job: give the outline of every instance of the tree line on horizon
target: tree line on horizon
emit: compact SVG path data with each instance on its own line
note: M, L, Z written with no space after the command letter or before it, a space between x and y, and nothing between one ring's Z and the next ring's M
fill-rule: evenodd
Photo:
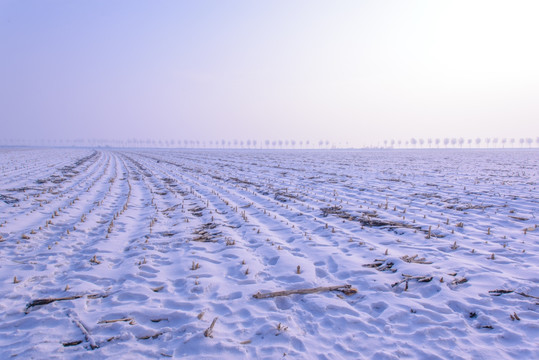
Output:
M177 140L173 139L141 139L133 138L125 140L119 139L41 139L37 140L23 139L11 139L0 139L0 145L7 146L76 146L80 147L91 146L129 147L188 148L265 148L269 149L273 148L277 149L281 148L285 149L298 148L325 148L336 147L336 145L328 140L319 140L318 142L307 140L284 139L259 141L255 139L246 139L248 140L237 139L229 140L225 139L204 141L206 140L181 139Z
M354 148L347 143L334 143L326 139L317 141L289 139L269 140L260 141L255 139L242 140L238 139L229 140L225 139L208 141L188 139L141 139L133 138L125 140L119 139L37 139L10 139L0 139L0 146L26 146L59 147L122 147L145 148L198 148L221 149L339 149ZM360 148L384 148L388 149L397 148L459 148L484 147L488 148L523 147L539 146L539 137L533 138L529 137L523 138L499 138L495 137L475 138L419 138L413 137L409 139L387 139L383 141L383 145L373 146L365 146Z
M427 147L430 148L434 147L439 148L442 146L446 148L452 147L450 148L477 147L481 147L481 144L488 148L492 147L496 148L509 146L513 148L517 142L517 138L508 138L488 137L482 138L478 137L474 139L470 138L465 139L461 137L459 138L449 138L429 138L425 139L421 138L411 138L407 140L398 139L384 140L384 148L410 148L423 148ZM534 139L530 137L524 138L518 138L518 143L520 147L524 147L526 144L529 148L535 143L538 148L539 146L539 136Z

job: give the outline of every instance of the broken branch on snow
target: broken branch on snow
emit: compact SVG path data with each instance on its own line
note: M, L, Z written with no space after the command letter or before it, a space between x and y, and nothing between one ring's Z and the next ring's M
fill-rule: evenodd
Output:
M416 280L419 282L428 282L432 281L433 277L431 276L415 276L403 274L402 275L404 278L401 280L391 285L393 287L400 285L400 284L405 282L406 284L406 289L407 291L408 287L407 285L409 280Z
M496 289L496 290L489 291L490 294L494 296L499 296L503 294L515 293L522 296L531 298L535 299L539 299L539 297L531 295L521 292L516 292L513 290Z
M70 311L69 313L68 311L68 315L81 331L84 335L86 340L89 344L91 349L93 350L99 347L84 324L80 321L74 312Z
M45 305L58 301L62 301L79 299L85 296L86 295L73 295L73 296L54 298L37 299L30 302L26 305L25 312L26 314L29 313L29 309L36 306ZM108 294L88 294L86 298L90 299L104 298L110 295Z
M205 330L204 335L206 337L214 338L213 337L213 329L218 319L218 317L215 317L212 322L210 326Z
M357 293L357 289L352 288L351 285L341 285L339 286L320 287L312 288L280 291L267 293L263 294L259 292L253 295L254 298L260 299L276 297L281 296L286 296L294 294L309 294L322 292L333 291L338 291L342 292L346 295L351 295Z

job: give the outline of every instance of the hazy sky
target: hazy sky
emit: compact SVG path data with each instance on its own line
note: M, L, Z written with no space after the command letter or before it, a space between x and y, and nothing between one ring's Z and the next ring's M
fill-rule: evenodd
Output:
M0 138L135 138L216 140L221 139L323 139L356 145L376 144L385 139L419 137L538 137L539 131L539 1L382 1L112 1L0 0Z

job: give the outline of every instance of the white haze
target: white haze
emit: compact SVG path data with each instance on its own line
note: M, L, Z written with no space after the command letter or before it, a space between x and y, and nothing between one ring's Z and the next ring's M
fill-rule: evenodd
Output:
M383 140L421 138L532 137L539 135L539 49L537 43L539 3L535 1L346 1L335 3L318 1L228 2L79 2L5 1L0 4L0 42L3 48L0 60L0 116L3 124L0 141L15 139L41 140L62 139L143 139L211 142L224 140L293 140L315 143L322 139L343 146L383 145Z

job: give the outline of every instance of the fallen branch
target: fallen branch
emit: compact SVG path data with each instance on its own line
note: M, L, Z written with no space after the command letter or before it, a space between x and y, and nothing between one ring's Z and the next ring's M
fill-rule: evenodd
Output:
M528 294L526 294L522 292L516 292L516 294L518 294L522 296L531 298L535 299L539 299L539 297L530 295Z
M351 295L357 293L357 290L351 287L351 285L342 285L338 286L320 287L312 288L280 291L263 294L259 292L253 295L254 298L260 299L276 297L281 296L286 296L294 294L309 294L322 292L333 291L338 291L342 292L346 295Z
M109 296L109 294L108 293L104 294L100 294L98 293L96 294L88 294L87 297L88 299L92 299L105 298Z
M213 329L218 319L218 317L215 317L212 322L209 328L206 329L203 336L213 338L213 333L212 335Z
M468 280L467 278L463 277L459 279L454 279L451 283L451 285L459 285L467 282Z
M59 301L72 300L82 298L83 295L75 295L73 296L56 298L38 299L34 300L27 304L26 309L26 313L29 308L36 306L45 305L54 302Z
M137 339L142 340L146 340L152 338L150 339L155 339L164 334L164 332L159 332L149 335L142 336L138 336Z
M489 291L490 294L494 296L499 296L503 294L515 293L516 294L526 297L535 299L539 299L539 297L531 295L521 292L516 292L513 290L496 289L496 290Z
M106 324L118 322L134 322L133 318L119 318L121 319L104 320L98 321L98 324Z
M418 256L417 254L411 257L407 255L401 257L402 260L408 263L429 264L433 264L432 263L431 261L426 261L426 259L424 258L418 258Z
M86 295L73 295L73 296L54 298L37 299L30 302L26 305L25 312L27 314L29 313L29 309L36 306L45 305L58 301L62 301L79 299L85 296ZM86 298L91 299L104 298L106 297L110 294L88 294Z
M87 328L85 326L78 318L74 312L70 311L69 313L68 311L68 315L81 331L84 335L86 340L89 344L91 349L93 350L99 347L95 342Z
M490 294L494 296L499 296L503 294L513 293L515 291L513 290L509 290L498 289L490 291L489 292Z
M391 285L393 287L400 285L400 284L405 282L406 284L405 290L409 289L408 288L408 281L412 280L416 280L419 282L428 282L432 281L433 277L431 276L411 276L413 275L401 274L404 278L401 280Z
M78 340L74 341L68 342L63 342L62 344L64 347L75 346L82 343L82 340Z
M377 262L373 263L370 263L361 265L364 267L375 268L377 268L383 265L385 263L383 262Z
M379 271L389 271L394 273L398 270L394 269L393 270L394 263L392 262L388 262L387 260L383 259L376 259L374 260L375 262L374 263L364 264L361 266L365 267L374 268Z

